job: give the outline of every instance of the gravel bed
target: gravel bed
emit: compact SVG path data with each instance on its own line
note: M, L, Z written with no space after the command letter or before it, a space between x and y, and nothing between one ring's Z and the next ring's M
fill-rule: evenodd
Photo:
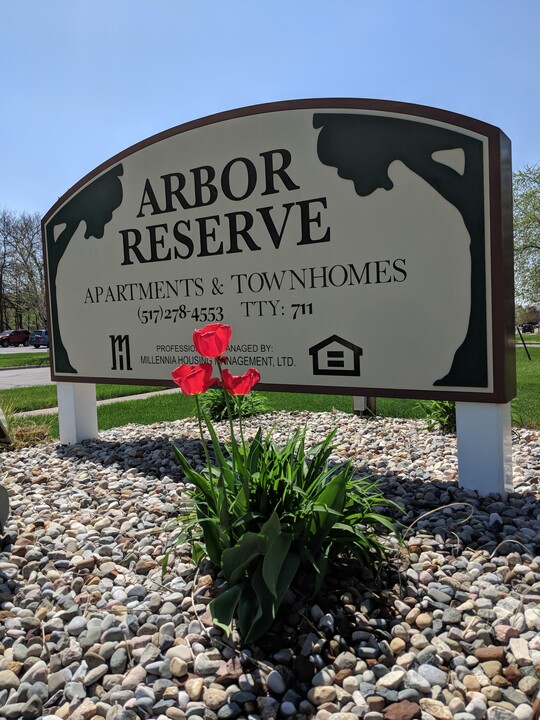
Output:
M381 418L369 420L337 413L273 413L245 423L247 434L262 426L284 440L299 426L307 426L308 443L315 443L337 426L335 459L351 459L359 472L380 476L385 494L405 508L398 518L407 528L396 574L389 587L374 592L364 574L342 567L329 577L323 594L309 601L289 591L273 630L258 647L244 647L235 632L229 640L211 624L207 605L222 581L210 566L193 567L187 547L179 547L162 575L161 561L175 533L175 520L183 505L183 477L171 451L173 441L196 464L203 463L195 420L145 426L131 425L102 433L98 440L70 446L50 444L0 455L0 481L10 494L11 514L0 542L0 718L41 720L266 720L281 718L328 720L483 720L532 720L540 716L540 433L524 429L514 432L514 491L504 501L497 494L482 498L457 486L456 437L426 431L424 422Z

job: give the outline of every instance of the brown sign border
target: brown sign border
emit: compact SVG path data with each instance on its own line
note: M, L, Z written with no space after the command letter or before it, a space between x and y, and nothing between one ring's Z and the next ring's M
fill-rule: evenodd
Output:
M300 100L291 100L249 106L207 116L176 126L142 140L108 159L86 175L59 198L42 219L42 237L44 258L47 264L47 249L45 239L45 229L48 222L65 202L91 180L116 163L144 148L173 136L198 128L237 118L273 112L302 109L347 109L389 112L433 120L478 133L488 140L489 181L492 336L493 377L493 392L454 392L450 390L432 391L398 390L364 387L299 385L258 383L257 389L275 391L409 398L442 399L471 402L507 403L516 395L514 300L512 194L511 144L509 138L497 127L464 115L432 107L395 101L351 98L315 98ZM152 380L136 378L100 378L75 375L56 375L51 361L51 379L56 382L134 384L141 383L158 386L174 387L173 380ZM46 271L46 307L50 308L48 275ZM51 337L52 359L54 354Z

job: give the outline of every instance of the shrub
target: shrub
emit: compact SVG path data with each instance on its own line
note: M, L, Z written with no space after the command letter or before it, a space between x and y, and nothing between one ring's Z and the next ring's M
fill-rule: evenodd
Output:
M14 450L26 447L32 447L50 439L50 434L49 427L44 423L40 423L27 418L21 419L17 417L9 406L4 406L0 411L0 416L7 435L4 439L4 442L0 443L0 451L3 449Z
M12 441L10 434L9 427L12 415L11 408L5 406L0 408L0 448L3 446L7 446L11 445Z
M271 410L266 397L259 393L253 392L249 395L230 399L230 412L233 419L237 420L241 416L245 418L268 412ZM219 388L211 388L200 398L201 409L208 416L211 421L224 421L228 419L227 398L225 394L226 390Z
M428 431L440 430L447 433L456 433L456 411L455 402L443 400L442 401L434 400L429 401L422 401L418 404L426 416L426 423Z

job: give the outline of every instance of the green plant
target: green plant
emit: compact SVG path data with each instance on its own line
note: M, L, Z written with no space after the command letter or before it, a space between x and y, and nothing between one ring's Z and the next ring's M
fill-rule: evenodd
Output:
M10 431L10 427L12 415L12 411L9 406L3 405L5 406L0 407L0 447L8 447L12 444L12 440Z
M228 419L228 410L227 403L229 400L229 407L231 415L233 419L252 417L258 414L269 412L270 408L266 397L259 393L253 391L250 395L227 398L225 389L220 388L210 388L201 398L200 402L202 411L208 416L211 421L223 421Z
M34 446L51 438L50 437L48 426L44 423L28 419L21 423L19 418L15 415L11 406L5 405L0 409L0 422L4 430L0 434L2 437L2 442L0 442L0 449L3 448L11 450Z
M456 433L456 413L455 402L443 400L431 400L427 401L421 401L419 405L425 414L426 418L426 423L428 431L439 430L443 432L452 433Z
M191 539L194 561L206 556L222 570L228 584L227 589L209 604L214 624L228 631L234 617L245 642L252 642L262 637L272 625L288 586L297 583L314 592L320 588L329 564L341 557L352 557L366 567L378 569L387 557L387 548L378 536L398 532L396 525L380 509L395 505L383 497L374 481L356 476L350 462L333 467L330 461L335 430L308 453L305 446L305 431L299 429L282 448L275 442L271 433L264 437L260 428L251 442L244 439L241 413L239 419L240 441L236 437L231 415L231 395L248 394L259 375L253 369L236 378L221 369L220 357L224 350L223 343L218 343L212 356L216 360L225 390L231 438L223 449L208 416L201 408L198 396L214 384L207 363L197 366L182 366L172 373L183 391L195 395L201 436L207 464L200 472L193 469L185 456L175 447L175 453L190 484L186 489L191 502L191 510L177 539L179 545ZM212 462L203 430L203 420L211 440Z
M304 591L309 584L315 593L323 582L328 565L340 557L354 557L361 565L378 568L387 556L387 551L377 534L398 533L395 524L377 510L393 504L380 494L376 481L355 476L350 463L333 467L329 463L334 432L307 454L305 448L305 431L298 430L283 448L277 445L270 435L264 438L260 429L251 442L228 444L224 453L211 425L207 422L217 463L200 473L193 470L184 456L176 448L176 454L192 487L188 489L194 512L179 543L201 528L203 545L195 549L200 558L204 553L221 568L230 587L209 604L214 622L227 631L233 617L237 617L240 631L247 643L259 638L270 628L288 586L301 578Z

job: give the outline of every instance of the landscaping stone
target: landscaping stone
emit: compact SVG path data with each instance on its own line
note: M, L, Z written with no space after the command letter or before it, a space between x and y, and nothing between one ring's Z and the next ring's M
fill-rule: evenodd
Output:
M395 516L412 530L405 535L399 577L393 586L372 593L366 580L346 571L329 575L328 588L310 602L288 590L282 616L264 643L245 648L235 627L229 640L211 622L207 604L223 587L223 578L204 562L197 570L190 560L188 544L171 553L165 575L160 568L175 534L175 520L185 503L184 477L171 448L174 442L197 468L204 463L195 419L113 429L94 440L67 447L52 443L2 454L3 483L10 496L11 514L0 542L0 717L34 720L216 720L293 718L323 720L403 720L421 718L441 720L532 720L539 712L540 626L538 584L540 580L540 437L538 432L519 428L513 436L514 490L504 499L494 496L481 498L458 487L455 436L427 432L422 421L377 418L369 420L342 413L274 413L245 421L245 435L273 427L276 441L285 442L296 427L306 425L306 446L312 446L337 427L332 461L351 460L358 473L378 476L383 494L404 507ZM228 424L218 423L215 430L225 440Z

